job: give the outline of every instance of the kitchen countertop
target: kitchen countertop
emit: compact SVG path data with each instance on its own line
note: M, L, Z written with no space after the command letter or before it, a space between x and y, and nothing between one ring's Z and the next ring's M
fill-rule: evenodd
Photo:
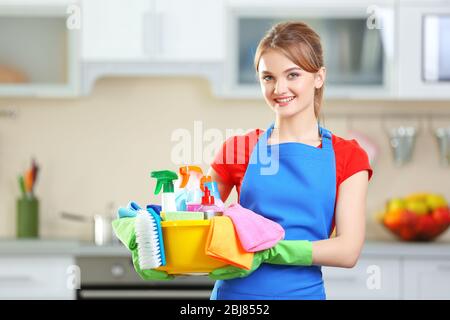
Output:
M0 256L5 255L60 255L83 256L129 256L128 250L121 244L102 246L97 246L91 242L72 240L42 239L38 240L26 239L0 239ZM400 257L398 256L413 257L441 257L450 258L450 242L441 242L437 241L428 243L418 242L382 241L366 241L361 256L381 256L385 257L389 256Z
M441 257L450 258L450 242L441 242L437 241L431 242L412 242L390 241L367 241L364 245L361 256L384 256L382 257L390 256L397 257L401 256L406 257Z
M59 255L82 256L89 256L93 255L98 256L125 256L130 255L128 251L122 244L98 246L91 242L72 240L42 239L0 239L0 255Z

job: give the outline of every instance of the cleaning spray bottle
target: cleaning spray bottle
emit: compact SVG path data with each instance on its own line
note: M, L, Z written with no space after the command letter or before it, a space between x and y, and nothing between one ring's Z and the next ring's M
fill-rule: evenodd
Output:
M181 185L182 177L178 177L180 178L174 183L175 190L174 188L175 198L175 199L177 211L187 211L187 207L186 203L187 199L187 191L185 188L181 188L180 185Z
M197 166L184 166L179 168L179 172L182 179L180 187L185 189L186 201L186 211L198 211L198 209L201 205L203 192L200 186L200 182L203 176L203 172L201 168Z
M172 212L177 211L175 199L174 186L173 181L179 179L176 173L172 171L166 170L161 171L155 171L151 172L151 177L156 178L157 182L156 187L154 193L156 195L163 189L161 205L163 206L161 212Z
M215 216L218 216L223 214L223 212L219 207L214 204L215 202L214 196L211 195L208 187L206 185L204 188L204 194L202 198L202 202L200 207L197 210L204 213L204 219L211 219Z
M200 185L202 190L204 191L206 186L208 188L211 194L214 198L214 204L221 210L219 211L223 211L225 206L221 198L221 196L218 187L217 182L213 181L211 176L203 176L201 180Z

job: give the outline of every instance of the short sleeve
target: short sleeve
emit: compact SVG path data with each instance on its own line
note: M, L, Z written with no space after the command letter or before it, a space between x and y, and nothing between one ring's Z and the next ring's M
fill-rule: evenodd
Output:
M227 167L227 150L231 150L230 146L233 145L233 137L230 137L223 143L221 147L216 154L211 165L211 166L224 182L232 184L234 184L233 180L230 173L230 169L228 165Z
M223 181L235 185L239 191L240 190L240 186L246 171L250 156L257 142L259 135L264 132L259 129L254 129L243 135L236 135L229 138L224 142L221 149L219 150L210 166L217 172Z
M372 176L373 172L372 168L371 168L368 156L365 150L360 146L356 140L350 140L349 146L346 155L346 159L344 167L344 171L342 177L342 181L344 181L349 177L360 171L368 170L368 179L370 180Z

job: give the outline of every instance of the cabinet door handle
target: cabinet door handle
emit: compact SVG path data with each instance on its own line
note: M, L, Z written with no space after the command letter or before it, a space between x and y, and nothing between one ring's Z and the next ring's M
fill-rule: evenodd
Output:
M12 282L18 283L16 282L24 283L28 283L33 282L33 278L28 276L0 276L0 282L3 283L14 283Z
M326 281L331 281L348 282L356 282L357 280L357 278L355 277L349 277L351 276L345 277L326 277L326 276L324 277Z

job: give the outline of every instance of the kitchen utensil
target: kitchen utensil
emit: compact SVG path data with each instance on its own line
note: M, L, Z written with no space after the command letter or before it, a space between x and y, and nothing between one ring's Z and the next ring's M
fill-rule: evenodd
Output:
M401 166L409 162L412 158L413 151L417 134L417 128L412 126L399 126L401 127L391 128L388 132L390 141L390 145L393 152L394 162L396 166Z
M26 198L26 192L24 179L22 175L18 176L18 178L19 188L21 192L22 198Z
M30 198L32 195L33 183L33 174L31 169L30 169L26 171L24 179L25 185L26 193L30 195Z
M450 127L441 127L434 130L434 134L437 140L439 151L439 157L441 165L446 166L450 165Z
M67 212L61 212L61 217L65 219L71 220L75 222L92 223L93 235L94 243L99 246L115 244L118 243L118 239L116 237L113 232L112 226L112 222L114 218L105 215L95 214L93 218L88 217L78 214L71 213Z
M36 161L33 157L32 161L31 174L32 183L31 192L33 195L34 193L34 188L36 184L37 179L39 170L39 166L38 166Z
M32 159L32 163L31 168L27 169L23 175L19 175L18 179L19 185L20 190L23 198L27 197L31 199L35 198L35 194L34 191L36 183L37 178L38 170L39 169L35 160L36 159Z

